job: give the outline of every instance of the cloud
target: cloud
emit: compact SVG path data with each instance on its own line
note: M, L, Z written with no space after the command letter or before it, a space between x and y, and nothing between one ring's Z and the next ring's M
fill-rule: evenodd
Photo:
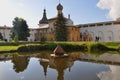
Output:
M13 0L14 1L6 0L0 0L0 8L1 12L0 10L1 13L0 18L1 16L0 20L1 24L0 22L0 26L5 25L7 25L12 26L12 22L15 17L24 17L25 14L24 11L25 13L24 8L24 4L21 3L23 2L18 2L17 0L17 2Z
M108 16L108 17L114 19L112 20L117 20L115 19L120 18L120 0L100 0L97 4L98 7L102 9L105 9L109 11Z
M120 67L118 66L113 65L115 66L111 65L109 65L110 69L110 71L103 71L98 73L97 76L98 76L100 80L120 80Z
M24 7L24 4L22 3L18 3L18 6L23 7Z

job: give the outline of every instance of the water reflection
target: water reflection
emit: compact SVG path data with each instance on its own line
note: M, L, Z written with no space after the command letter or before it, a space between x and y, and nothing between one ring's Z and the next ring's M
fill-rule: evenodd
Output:
M0 54L0 61L6 61L11 60L12 56L11 54Z
M99 72L98 76L100 79L101 80L120 80L120 66L109 65L110 71L103 71Z
M69 57L67 58L58 58L50 57L50 52L42 51L44 52L36 53L27 53L22 54L24 53L17 54L19 53L11 54L0 54L0 76L0 80L7 80L10 78L10 80L28 80L32 79L37 80L120 80L119 75L120 77L120 55L118 54L112 54L106 53L98 56L92 55L87 53L77 52L70 53ZM14 70L11 70L7 71L7 69L5 68L10 68ZM23 77L18 78L18 74ZM12 62L12 66L10 65L5 66L7 65L5 64L11 64ZM3 64L6 60L7 63ZM11 76L8 75L12 74L11 75ZM9 78L7 78L8 76Z
M45 59L42 61L42 58L40 61L40 65L43 67L44 73L45 78L47 75L47 70L49 63L50 62L46 60L47 61L44 61Z
M74 62L75 61L71 61L73 60L71 57L67 58L58 58L50 57L50 54L49 57L47 53L46 55L42 56L42 58L40 58L39 62L40 60L40 65L43 67L44 73L45 78L47 75L47 69L49 65L49 68L54 69L56 70L58 74L57 79L58 80L64 80L64 72L68 67L70 72L70 69L72 66ZM80 54L79 53L79 55L80 55ZM40 56L40 55L39 54L39 56Z
M70 62L68 58L54 58L54 59L53 63L50 64L50 68L56 69L58 73L58 75L57 80L64 80L64 70L65 70L71 66L69 64L73 62Z
M11 60L14 65L13 66L13 70L14 68L15 72L20 73L18 72L23 72L27 67L29 63L29 57L27 56L22 56L18 54L13 54L12 60Z
M120 65L120 54L119 53L115 54L111 54L107 52L103 54L102 54L98 56L97 56L90 54L84 54L84 53L80 55L80 60L83 61L91 62L98 63L102 63L112 65Z

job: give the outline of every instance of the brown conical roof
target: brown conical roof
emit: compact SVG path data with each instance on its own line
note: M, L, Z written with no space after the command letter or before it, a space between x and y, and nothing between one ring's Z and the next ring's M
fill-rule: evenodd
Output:
M61 56L62 54L63 56L65 51L63 49L60 45L56 45L58 46L54 49L53 53L54 51L55 55Z
M46 16L46 9L44 9L43 17L39 22L39 24L48 24L48 20Z

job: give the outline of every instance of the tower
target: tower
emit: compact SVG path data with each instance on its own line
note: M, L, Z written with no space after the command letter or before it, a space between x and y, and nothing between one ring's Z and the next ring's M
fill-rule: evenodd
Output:
M44 9L43 16L41 20L39 21L39 25L42 24L48 24L48 20L46 16L46 9Z
M60 3L60 0L59 3L57 7L58 13L58 14L62 14L63 7Z

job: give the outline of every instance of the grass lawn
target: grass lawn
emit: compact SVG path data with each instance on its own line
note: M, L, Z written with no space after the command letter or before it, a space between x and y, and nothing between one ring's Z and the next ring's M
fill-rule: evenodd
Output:
M6 51L17 50L18 48L18 46L0 46L0 51Z
M47 44L48 49L49 48L53 49L52 48L56 46L54 45L61 44L62 44L65 48L69 49L70 48L71 50L71 47L75 49L77 46L78 45L84 45L82 44L86 45L90 50L91 46L93 46L93 44L97 45L99 43L104 45L109 48L118 49L120 46L120 42L46 42L45 44L46 46ZM24 46L30 46L28 45L32 46L31 45L35 46L39 46L40 45L45 47L47 47L45 46L44 45L44 44L40 44L39 42L35 43L37 42L28 43L26 42L22 43L17 44L19 45L14 45L16 44L11 42L3 43L1 41L0 46L0 52L9 51L7 52L11 51L9 52L13 51L17 51L19 47L23 46L25 48L22 49L26 48ZM30 48L33 49L34 49L34 47ZM65 46L67 45L67 46L66 48ZM71 44L69 45L66 44ZM41 48L43 48L42 46Z
M115 48L116 50L119 46L120 48L120 42L103 42L105 43L101 43L103 44L110 48Z
M120 48L120 42L53 42L56 43L60 43L67 44L71 44L75 45L75 44L79 45L86 44L86 45L95 44L99 43L104 45L110 48L116 48L116 50L119 46Z

